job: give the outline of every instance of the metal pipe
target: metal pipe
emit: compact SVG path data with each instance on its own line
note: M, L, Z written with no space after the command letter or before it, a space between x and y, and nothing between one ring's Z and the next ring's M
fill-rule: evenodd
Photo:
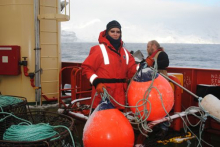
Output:
M40 76L41 72L40 63L40 35L39 22L38 18L39 12L39 0L34 0L34 14L35 30L35 86L40 88L35 90L35 100L37 106L41 101L40 102L41 98L41 85L40 80L41 82Z
M165 75L161 73L158 73L161 75L165 78L169 80L173 83L175 84L187 92L193 96L198 99L200 97L196 95L184 87L173 80ZM153 70L155 70L151 67L149 67Z
M177 118L185 116L189 114L194 114L200 111L201 110L193 109L188 112L181 112L173 115L169 117L165 117L161 119L153 121L152 121L149 123L148 124L149 127L151 128L156 125L163 122L170 120L173 120Z
M88 100L90 100L92 98L90 97L86 98L82 98L73 100L71 102L72 105L77 102Z
M67 5L66 0L65 1L65 16L66 14L66 3Z
M70 6L70 0L69 1L69 19L70 17L70 9L71 11Z

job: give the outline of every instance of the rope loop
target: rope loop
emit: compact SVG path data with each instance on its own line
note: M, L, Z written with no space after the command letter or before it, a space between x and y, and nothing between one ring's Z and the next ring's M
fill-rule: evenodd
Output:
M159 94L162 105L163 108L167 115L168 116L170 117L164 106L163 101L162 95L158 89L156 88L158 87L153 86L154 81L157 75L158 69L157 71L158 66L157 63L157 59L153 59L155 60L155 63L152 74L152 80L149 87L146 90L143 96L143 98L138 101L135 106L133 106L123 105L118 102L109 94L105 88L103 88L104 93L102 94L100 94L103 102L104 101L107 99L114 101L117 104L123 107L128 108L135 108L135 112L133 114L134 118L135 119L129 122L132 124L136 124L138 127L141 133L145 136L147 136L147 132L152 132L152 129L148 126L147 121L148 118L151 112L152 103L148 100L152 89L156 89L156 90L158 93ZM97 94L97 91L93 98L90 110L90 112L89 116L91 115L92 107ZM132 78L131 81L132 81L141 69L138 69L138 70ZM172 119L169 119L169 123L168 126L172 125L171 124ZM143 110L140 111L138 108L143 106ZM143 66L142 69L147 68L146 66ZM147 109L147 104L149 104L149 109ZM127 91L126 93L126 101L127 99ZM129 83L128 88L129 90L130 85ZM127 114L124 115L127 117L129 117L125 115Z

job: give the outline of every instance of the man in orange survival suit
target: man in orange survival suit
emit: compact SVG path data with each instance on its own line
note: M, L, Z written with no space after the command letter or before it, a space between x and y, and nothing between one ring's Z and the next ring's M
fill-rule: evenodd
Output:
M127 84L126 79L130 79L135 73L138 66L135 62L133 57L127 49L123 45L122 38L121 40L122 35L121 26L117 21L113 20L107 24L106 29L100 33L98 40L100 44L92 47L90 51L89 55L82 64L83 74L89 79L92 86L92 93L91 97L93 98L96 92L99 94L95 96L94 103L92 107L95 108L100 103L101 99L100 93L103 93L103 86L107 90L110 95L120 104L125 105L125 93L127 89ZM124 107L117 104L113 101L111 101L117 109L124 109Z
M154 66L155 62L154 59L157 59L158 71L159 72L167 76L167 71L166 69L169 65L169 60L168 56L162 47L160 47L160 44L155 40L153 40L148 42L147 47L148 57L146 59L147 65L150 67Z

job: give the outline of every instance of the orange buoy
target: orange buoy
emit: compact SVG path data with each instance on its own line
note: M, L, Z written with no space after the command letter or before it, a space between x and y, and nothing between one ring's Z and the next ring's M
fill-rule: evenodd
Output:
M134 143L134 134L133 129L130 123L127 119L118 109L114 108L112 104L111 104L108 99L107 105L105 101L97 106L97 107L87 121L84 128L83 133L83 141L84 147L133 147ZM108 106L111 105L110 107Z
M128 103L130 106L134 106L139 105L138 109L140 113L139 117L145 118L147 117L142 115L144 115L144 110L147 110L148 112L145 111L145 114L149 115L147 119L149 121L151 121L163 118L167 115L164 109L165 108L167 112L169 113L172 108L174 104L174 93L172 88L168 81L165 78L158 74L156 74L156 78L154 79L153 86L151 86L156 88L152 88L149 92L148 102L145 100L147 95L145 93L150 86L150 85L152 81L152 76L153 72L150 68L146 68L139 71L133 79L130 84L127 95L128 97ZM131 109L133 113L137 112L135 108L131 108ZM164 107L163 108L160 96L160 92L161 94ZM157 87L158 91L156 89Z

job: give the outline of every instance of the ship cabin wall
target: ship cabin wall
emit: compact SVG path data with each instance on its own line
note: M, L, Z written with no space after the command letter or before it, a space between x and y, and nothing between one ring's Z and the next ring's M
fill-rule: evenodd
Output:
M20 59L22 62L23 58L21 57L27 57L28 66L28 73L35 72L35 31L34 8L34 0L0 0L0 21L1 19L0 28L0 46L6 46L15 45L20 46ZM40 57L39 56L41 70L40 79L41 86L43 94L48 97L58 97L58 93L59 73L61 65L60 48L60 22L55 19L39 19ZM21 96L27 98L28 102L35 102L35 88L31 86L30 78L24 75L23 66L20 66L22 72L18 75L0 75L0 90L1 94L6 95L10 95ZM39 0L39 16L43 14L55 14L60 13L59 9L59 0ZM42 100L44 100L42 96Z

